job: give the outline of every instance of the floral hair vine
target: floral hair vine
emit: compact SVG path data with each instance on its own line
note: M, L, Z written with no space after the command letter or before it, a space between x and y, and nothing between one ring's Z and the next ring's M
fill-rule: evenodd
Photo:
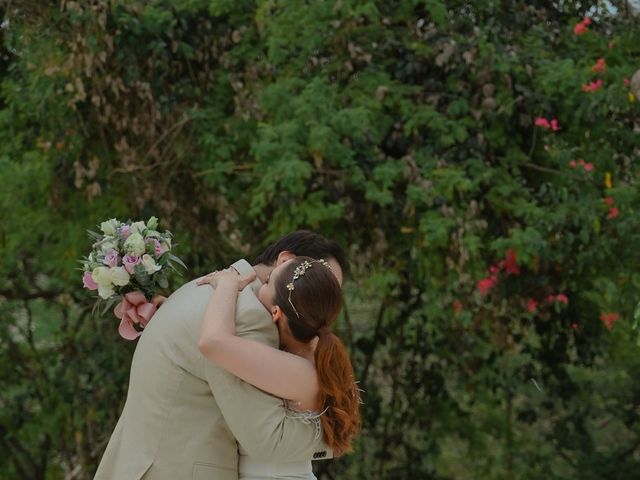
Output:
M288 297L288 301L298 318L302 318L301 317L294 305L291 298L292 293L295 289L294 282L301 277L305 275L307 269L311 268L314 263L319 263L323 265L331 270L331 266L323 258L318 260L310 261L306 260L299 265L299 266L295 268L293 277L291 282L287 284L287 288L289 292Z

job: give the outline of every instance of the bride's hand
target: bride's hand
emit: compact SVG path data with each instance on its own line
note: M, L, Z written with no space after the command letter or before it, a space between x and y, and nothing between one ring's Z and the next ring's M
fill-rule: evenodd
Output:
M157 295L152 298L151 303L157 307L158 309L167 299L167 297L161 295Z
M231 268L221 271L215 271L196 280L196 284L199 285L209 284L214 288L215 288L222 283L231 283L235 284L238 291L242 290L256 278L255 272L243 277L242 278L235 269Z

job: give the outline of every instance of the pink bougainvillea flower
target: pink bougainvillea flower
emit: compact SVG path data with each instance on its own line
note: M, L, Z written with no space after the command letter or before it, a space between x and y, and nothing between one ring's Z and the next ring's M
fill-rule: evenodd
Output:
M556 302L558 302L562 303L566 305L569 303L568 297L563 293L559 293L555 298Z
M549 120L543 117L537 117L535 121L535 125L541 128L548 129L554 131L556 131L560 130L560 127L557 119L553 119L549 121Z
M613 197L607 197L602 200L607 204L607 205L611 207L614 206L615 201Z
M619 216L619 209L616 207L612 207L609 211L607 218L612 219L613 219Z
M587 32L588 30L586 26L582 23L579 23L575 25L573 30L575 35L580 36Z
M571 168L575 168L577 167L577 163L576 160L571 160L568 162L568 166Z
M591 71L595 73L601 73L605 72L606 68L606 61L604 57L602 57L597 60L597 62L591 67Z
M555 301L555 295L551 294L546 298L548 299L546 299L548 303L554 303Z
M497 279L494 275L481 280L477 283L477 287L481 294L485 295L489 294L492 289L494 288L497 283Z
M551 126L549 122L546 118L542 117L538 117L535 121L535 125L539 127L548 129L552 127Z
M618 320L619 316L618 314L614 312L609 312L611 313L603 313L600 315L600 319L608 330L611 331L613 327L613 324Z
M463 312L463 306L459 299L454 299L452 303L455 314L458 315Z
M571 325L570 323L570 327L574 330L577 330L578 326L577 323L573 323Z
M585 171L589 172L592 171L593 171L594 167L593 163L585 163L583 167Z
M537 310L538 302L534 299L529 299L527 303L527 308L528 312L532 313L536 311Z
M580 36L588 32L588 30L587 26L591 24L591 20L588 18L584 18L581 22L575 25L573 30L575 35Z
M603 85L603 81L602 79L598 79L594 81L593 81L588 84L583 84L582 87L582 91L586 93L593 93L601 89Z
M504 262L504 268L508 274L516 275L520 275L520 268L517 263L517 255L516 250L512 248L507 251L506 258Z

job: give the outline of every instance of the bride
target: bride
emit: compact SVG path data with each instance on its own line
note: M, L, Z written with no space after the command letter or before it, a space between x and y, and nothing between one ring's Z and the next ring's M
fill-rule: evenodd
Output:
M200 351L209 359L236 376L262 390L284 399L290 415L316 424L317 432L334 451L336 456L349 451L360 422L359 408L360 396L348 355L341 341L330 329L342 309L342 291L327 262L306 257L296 257L275 267L259 291L258 298L270 313L279 331L281 351L257 342L235 336L234 318L238 293L254 279L255 275L242 278L232 269L212 273L198 280L199 285L209 284L215 288L208 305L202 324L199 343ZM311 461L293 464L264 464L251 459L240 448L239 475L241 479L315 479L311 469Z

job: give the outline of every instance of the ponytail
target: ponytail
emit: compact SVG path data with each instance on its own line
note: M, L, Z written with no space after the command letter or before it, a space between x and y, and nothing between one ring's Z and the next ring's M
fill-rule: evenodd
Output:
M319 338L315 352L315 359L319 385L319 404L324 406L328 410L320 418L326 442L334 451L338 455L351 451L351 444L360 426L360 392L356 383L348 354L341 340L324 325L318 332Z
M287 324L293 336L298 340L306 343L319 336L315 351L315 364L319 385L318 403L325 412L320 418L325 440L328 446L332 448L337 456L350 451L352 442L360 425L360 392L356 383L351 363L347 352L341 340L331 332L330 327L338 317L343 304L342 291L336 278L324 262L306 257L298 257L280 272L276 282L273 303L281 308L287 317Z

